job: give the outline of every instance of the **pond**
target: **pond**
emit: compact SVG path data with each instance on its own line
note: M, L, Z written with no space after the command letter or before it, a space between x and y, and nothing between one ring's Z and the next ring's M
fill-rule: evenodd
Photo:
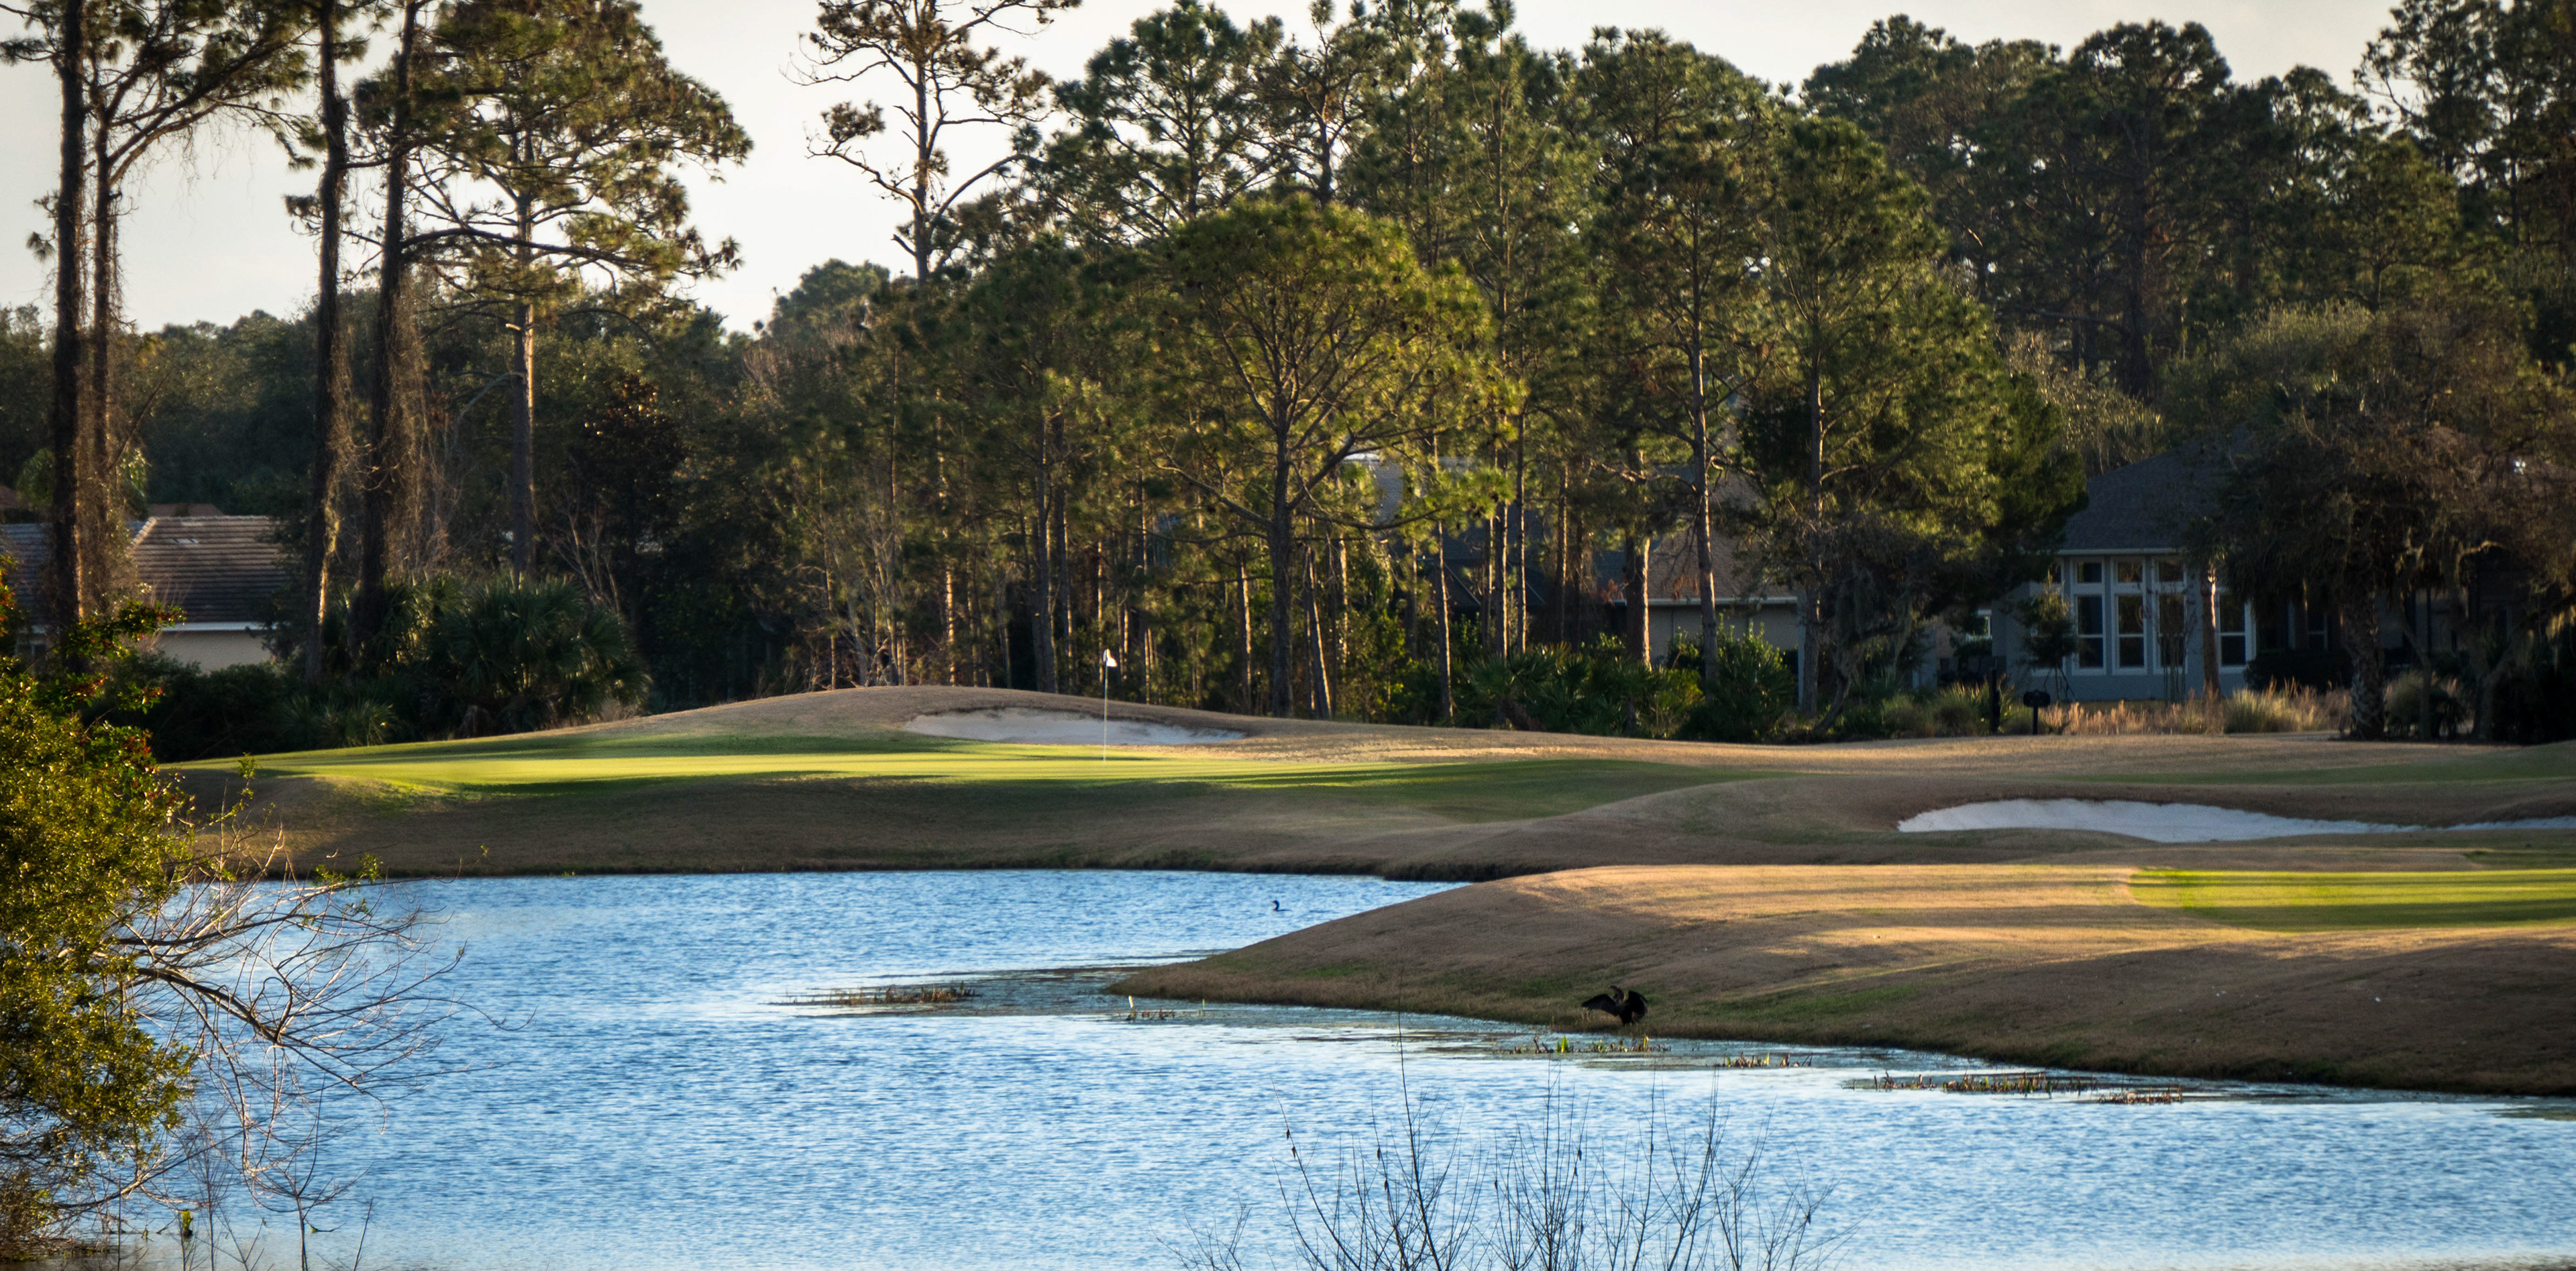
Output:
M1172 1004L1140 1021L1098 991L1109 973L994 975L1161 959L1230 947L1439 889L1370 879L1133 872L980 872L471 880L419 885L469 954L451 989L512 1025L457 1024L439 1060L451 1070L333 1149L359 1185L317 1224L336 1259L365 1225L368 1265L482 1271L525 1268L1175 1268L1175 1243L1249 1209L1248 1264L1287 1265L1275 1224L1287 1124L1308 1144L1359 1142L1411 1095L1427 1122L1472 1135L1528 1123L1549 1106L1580 1109L1598 1142L1616 1143L1652 1104L1694 1112L1712 1101L1737 1141L1761 1140L1770 1180L1827 1190L1826 1222L1849 1234L1843 1267L2210 1267L2244 1265L2556 1265L2527 1260L2576 1253L2576 1128L2545 1103L2196 1085L2188 1101L2155 1105L1877 1087L1878 1073L1934 1074L1966 1062L1884 1051L1797 1052L1798 1068L1720 1068L1775 1048L1698 1044L1647 1057L1528 1056L1526 1029L1348 1012ZM787 1005L815 990L960 985L974 994L946 1009L911 1012Z

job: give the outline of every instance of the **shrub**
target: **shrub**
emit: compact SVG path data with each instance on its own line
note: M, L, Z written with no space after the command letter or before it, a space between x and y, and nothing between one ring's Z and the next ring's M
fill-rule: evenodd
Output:
M2409 735L2425 739L2455 737L2471 713L2470 703L2462 696L2460 683L2453 679L2412 674L2397 677L2388 687L2387 722L2393 735Z
M1617 641L1605 639L1579 649L1537 649L1485 660L1466 669L1453 684L1460 723L1600 735L1622 735L1667 738L1677 734L1700 699L1696 676L1687 671L1652 668L1629 656Z
M2282 690L2304 688L2320 692L2349 685L2351 674L2349 659L2342 650L2290 649L2268 649L2258 653L2247 666L2244 681L2247 687L2260 690Z
M1716 672L1678 735L1699 739L1733 742L1764 741L1776 735L1795 700L1796 682L1786 655L1749 630L1732 631L1721 625L1717 633ZM1695 641L1675 641L1670 664L1678 671L1693 671L1701 665L1701 651Z
M151 731L155 754L168 761L524 731L593 719L642 703L648 684L625 622L612 608L592 603L568 582L500 579L472 584L442 578L394 587L386 626L367 650L348 649L337 617L324 634L332 650L324 683L307 685L286 663L253 664L206 672L161 656L135 658L119 672L136 686L158 690L160 699L147 710L120 717Z
M2495 718L2487 730L2494 740L2526 744L2538 744L2576 739L2576 622L2563 624L2550 638L2535 643L2530 652L2499 680L2493 695Z
M2242 689L2226 698L2223 720L2226 733L2261 733L2331 731L2343 728L2348 707L2348 696L2344 691L2325 692L2304 688L2268 690Z
M1980 689L1962 685L1952 685L1937 691L1930 703L1934 716L1935 735L1972 735L1986 731L1986 694Z

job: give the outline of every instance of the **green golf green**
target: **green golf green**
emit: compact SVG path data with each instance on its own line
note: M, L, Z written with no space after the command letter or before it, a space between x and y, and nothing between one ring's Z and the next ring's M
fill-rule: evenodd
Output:
M2285 932L2541 924L2576 921L2576 868L2472 871L2331 873L2232 871L2140 871L2129 880L2132 896L2145 905L2182 910L2230 925Z
M1194 755L1144 754L1069 746L991 744L893 735L861 739L781 735L600 737L574 734L481 741L441 742L271 755L255 760L259 776L347 776L419 793L482 796L553 796L607 793L645 783L803 778L938 782L1006 789L1130 786L1302 793L1414 808L1456 820L1477 822L1551 816L1650 793L1770 774L1648 762L1573 758L1444 763L1304 763ZM212 761L187 767L216 773L232 765Z

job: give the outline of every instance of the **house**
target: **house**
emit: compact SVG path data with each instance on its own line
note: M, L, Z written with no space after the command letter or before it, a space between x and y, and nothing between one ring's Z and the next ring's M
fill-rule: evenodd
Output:
M1694 549L1688 535L1668 535L1645 545L1646 646L1660 662L1667 656L1676 639L1699 640L1701 604ZM1772 647L1794 653L1800 646L1796 596L1780 588L1762 586L1731 540L1715 542L1712 558L1719 623L1728 630L1756 634ZM1609 629L1617 633L1629 630L1624 551L1608 550L1595 553L1593 575Z
M209 671L270 658L265 642L276 597L291 585L291 573L272 537L275 523L266 517L215 515L153 516L128 524L134 568L148 600L182 610L183 621L161 632L154 645L159 652ZM0 524L0 550L8 553L7 578L22 616L39 639L49 610L46 564L50 561L50 526L40 523Z
M1993 626L1997 648L2015 668L2027 667L2026 632L2010 613L2044 588L2054 588L2065 598L2078 646L2049 684L2065 700L2177 700L2203 691L2205 659L2214 651L2221 692L2239 689L2256 648L2253 603L2223 588L2186 558L2184 539L2191 521L2206 512L2220 474L2214 453L2173 451L2103 473L2087 482L2088 505L2070 519L2045 581L2022 588L1997 612Z
M2016 669L2027 667L2026 632L2009 614L2025 599L2048 587L2065 596L2078 649L2044 680L2064 700L2178 700L2202 693L2213 677L2221 693L2237 691L2258 656L2269 654L2275 662L2328 664L2342 637L2330 614L2290 599L2239 595L2190 561L2183 545L2190 522L2207 512L2224 471L2222 458L2210 450L2164 453L2096 476L2087 482L2088 506L2071 518L2045 581L2022 588L1999 611L1994 625L1997 647Z

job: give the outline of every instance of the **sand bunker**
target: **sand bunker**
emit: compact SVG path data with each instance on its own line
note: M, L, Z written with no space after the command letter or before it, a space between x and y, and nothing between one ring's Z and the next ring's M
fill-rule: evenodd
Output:
M2031 828L2099 831L2165 843L2240 841L2310 835L2419 831L2432 827L2291 818L2204 805L2147 803L2138 801L2056 800L2010 800L1974 803L1922 813L1898 823L1899 832L1927 832ZM2576 829L2576 816L2449 826L2453 829Z
M1101 716L1020 708L997 708L923 715L906 722L902 728L918 734L990 742L1029 744L1102 745L1105 730ZM1161 746L1203 744L1241 739L1243 733L1216 729L1198 729L1112 718L1106 723L1106 744L1129 746Z

